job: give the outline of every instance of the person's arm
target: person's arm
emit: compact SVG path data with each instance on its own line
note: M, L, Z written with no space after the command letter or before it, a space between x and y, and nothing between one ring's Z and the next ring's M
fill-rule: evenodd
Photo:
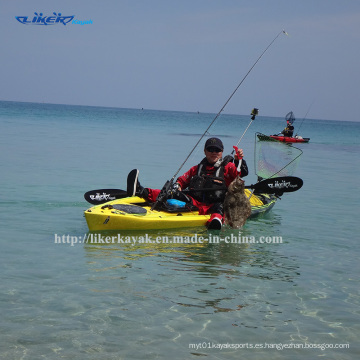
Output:
M176 182L179 184L180 188L179 190L185 189L190 183L192 177L197 174L198 166L194 166L189 170L181 176L177 178Z
M243 158L244 154L243 153L243 149L240 149L234 146L235 151L236 149L235 155L235 159L234 163L237 169L238 169L239 163L241 160L240 170L239 168L240 177L244 177L248 175L248 169L246 161Z
M242 162L240 168L240 177L244 177L248 175L249 171L248 172L248 167L246 162L245 159L243 159L241 160ZM240 160L234 159L234 163L237 169L238 168L239 162Z
M247 164L245 160L246 159L242 159L242 161L240 169L240 175L242 178L248 175L249 173Z

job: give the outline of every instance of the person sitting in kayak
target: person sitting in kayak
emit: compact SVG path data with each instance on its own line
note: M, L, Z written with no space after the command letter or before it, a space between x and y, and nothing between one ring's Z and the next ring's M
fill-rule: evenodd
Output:
M294 128L294 127L290 121L287 121L287 125L286 128L280 133L282 134L286 137L291 137L293 136Z
M238 149L235 155L235 162L231 155L222 158L224 146L221 140L217 138L210 138L206 141L204 149L205 157L199 164L192 167L185 173L177 179L172 188L173 198L183 201L199 210L199 215L212 214L207 224L208 229L221 229L224 218L223 203L227 189L231 182L238 176L244 177L249 174L246 162L243 158L243 149ZM127 189L128 196L139 196L151 202L155 202L161 190L142 187L138 180L139 169L134 169L128 174ZM190 189L191 196L189 196L182 192L180 192L185 189ZM238 170L239 159L242 159L240 169ZM201 190L206 188L206 192Z

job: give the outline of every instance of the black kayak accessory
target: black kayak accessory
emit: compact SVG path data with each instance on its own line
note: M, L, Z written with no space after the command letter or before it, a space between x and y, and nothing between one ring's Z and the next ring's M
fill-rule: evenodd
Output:
M167 200L169 192L171 192L171 190L170 190L173 186L173 181L166 181L165 185L164 185L159 194L157 197L156 201L152 204L151 210L153 210L160 206Z
M254 190L254 193L258 193L273 194L280 196L285 192L293 192L299 190L303 185L303 181L301 178L290 176L285 176L283 177L277 177L264 180L252 185L246 186L244 187L246 188ZM128 197L127 191L119 189L100 189L86 192L84 195L85 200L93 205L97 205L105 203L109 201L123 198ZM181 191L185 193L190 193L195 190L190 189ZM165 188L161 197L166 197L166 190ZM202 191L214 191L214 189L202 189Z

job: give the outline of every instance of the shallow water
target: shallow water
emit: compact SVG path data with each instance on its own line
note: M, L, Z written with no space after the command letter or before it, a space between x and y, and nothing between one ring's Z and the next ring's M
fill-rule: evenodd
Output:
M56 236L72 236L81 239L89 232L82 212L90 206L82 197L87 190L99 188L126 188L126 174L133 168L139 168L142 185L160 187L173 176L214 117L209 114L0 102L0 161L2 193L0 207L2 226L0 230L1 247L0 258L2 278L0 285L0 348L3 359L84 359L167 359L170 352L175 359L206 357L213 359L305 358L352 359L358 355L359 317L359 252L357 215L359 170L358 164L360 123L305 119L299 135L312 138L309 144L296 144L304 151L295 174L304 180L304 187L297 192L285 194L270 212L247 221L240 235L257 239L261 236L281 237L283 243L213 244L127 244L55 243ZM251 173L246 180L248 184L256 182L253 167L255 131L271 134L281 131L285 120L258 116L241 142ZM230 152L250 122L249 116L222 115L208 132L223 139L226 151ZM201 227L180 230L146 232L153 237L213 235ZM180 173L202 160L202 149L200 144ZM224 229L220 236L238 236L238 230ZM133 231L120 234L124 236L141 236L145 233ZM340 344L348 344L350 348L334 349Z

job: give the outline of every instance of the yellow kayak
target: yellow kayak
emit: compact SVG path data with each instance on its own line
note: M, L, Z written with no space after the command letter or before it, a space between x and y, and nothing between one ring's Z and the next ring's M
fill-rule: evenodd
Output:
M151 205L144 199L134 196L110 201L104 204L93 206L85 211L85 217L90 231L115 230L125 230L170 229L191 227L204 226L209 219L211 215L199 215L198 211L189 211L175 207L170 207L166 210L151 210ZM252 209L252 215L270 210L274 205L277 199L276 196L265 194L253 195L250 190L246 189L244 193L249 197Z

